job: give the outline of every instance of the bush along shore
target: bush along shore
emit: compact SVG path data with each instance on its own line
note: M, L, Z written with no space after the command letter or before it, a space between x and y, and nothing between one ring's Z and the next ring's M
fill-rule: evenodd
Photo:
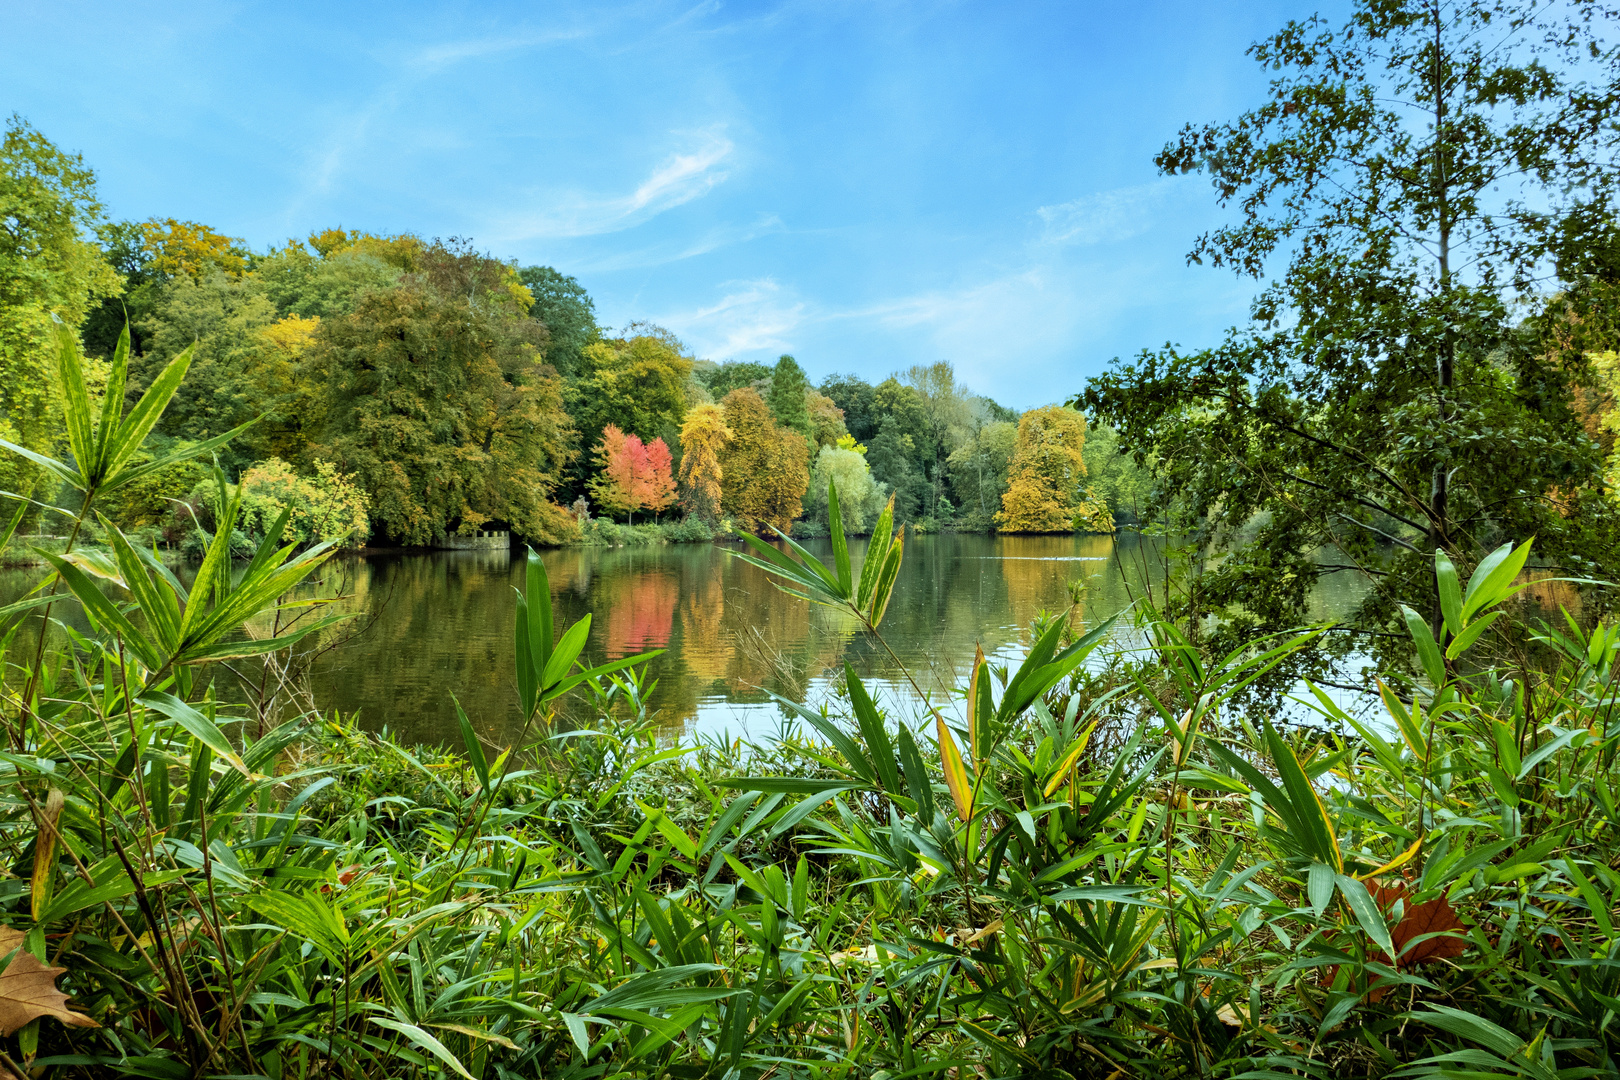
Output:
M234 568L228 538L241 499L230 497L191 589L111 526L107 548L49 552L38 590L5 610L4 751L0 756L0 1067L11 1077L750 1077L1527 1077L1566 1080L1616 1074L1620 965L1616 958L1615 630L1567 623L1538 633L1548 663L1511 674L1469 660L1502 619L1530 547L1502 547L1464 580L1438 557L1443 638L1413 612L1408 620L1424 679L1380 681L1381 715L1357 719L1315 694L1328 734L1279 730L1242 709L1243 691L1311 634L1224 656L1204 656L1174 625L1145 619L1146 658L1091 666L1111 627L1076 637L1067 617L1043 618L1021 663L1002 667L975 656L965 687L926 716L888 717L848 669L846 716L794 707L799 733L762 747L663 745L642 697L657 654L583 667L590 622L554 624L544 566L531 555L513 632L521 732L497 747L464 715L458 752L412 750L335 718L300 712L272 726L251 705L220 700L205 672L260 662L325 622L318 606L286 599L332 549L278 547L281 522ZM832 490L830 559L751 538L745 555L805 599L848 611L877 645L904 548L884 510L863 564L852 566ZM72 462L44 465L83 494L82 526L102 496L128 482L135 451L185 372L182 357L127 416L91 410L67 336L60 361ZM53 646L38 618L79 606L92 629ZM556 709L568 695L592 704L596 723L563 730Z

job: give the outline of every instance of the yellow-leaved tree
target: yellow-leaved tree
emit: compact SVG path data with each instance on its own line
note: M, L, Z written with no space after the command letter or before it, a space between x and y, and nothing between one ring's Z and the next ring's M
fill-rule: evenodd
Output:
M710 524L718 521L721 509L723 469L721 458L732 436L721 407L713 404L701 404L689 409L680 431L682 454L679 473L682 506L690 514Z
M1112 532L1114 527L1110 509L1093 494L1085 483L1087 472L1083 457L1086 425L1084 417L1075 410L1057 405L1028 411L1020 419L1015 447L1009 469L1009 485L1002 497L1002 511L995 516L998 526L1006 532Z
M755 533L770 525L785 531L803 511L802 500L809 483L809 447L806 438L777 424L765 400L750 386L731 391L722 402L725 423L733 435L719 460L724 476L721 505L724 512L736 518L740 526Z

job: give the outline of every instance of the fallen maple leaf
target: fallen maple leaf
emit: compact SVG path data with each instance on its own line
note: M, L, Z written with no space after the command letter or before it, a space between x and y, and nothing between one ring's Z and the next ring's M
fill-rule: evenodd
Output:
M1467 947L1466 939L1448 933L1466 929L1445 895L1441 895L1423 904L1406 904L1401 920L1389 932L1397 954L1394 966L1401 968L1460 956ZM1374 885L1371 891L1376 902L1386 911L1392 910L1397 902L1406 900L1408 891L1403 884L1388 886ZM1417 938L1432 934L1439 935L1412 944ZM1378 959L1389 962L1380 950L1376 955Z
M0 1037L9 1036L37 1017L52 1016L66 1025L80 1027L100 1027L96 1021L67 1007L68 997L56 988L54 980L68 970L60 967L47 967L23 946L24 934L9 927L0 927L0 958L15 950L15 955L0 975Z

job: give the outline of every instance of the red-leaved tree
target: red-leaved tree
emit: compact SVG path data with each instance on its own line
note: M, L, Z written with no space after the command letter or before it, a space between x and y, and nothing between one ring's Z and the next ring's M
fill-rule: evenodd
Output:
M598 504L611 512L624 511L633 523L633 512L646 509L658 514L674 502L676 487L672 474L670 450L660 437L649 445L633 434L626 434L614 425L606 425L602 439L595 448L595 459L600 468L598 474L590 483L590 489Z
M641 506L657 515L670 506L676 500L676 484L672 470L672 454L662 438L656 438L646 446L647 471L643 481Z

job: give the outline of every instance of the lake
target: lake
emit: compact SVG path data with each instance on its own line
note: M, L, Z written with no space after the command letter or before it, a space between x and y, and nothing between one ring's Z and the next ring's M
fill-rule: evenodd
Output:
M717 543L625 548L574 548L543 551L559 624L592 613L594 620L586 653L592 662L663 648L649 669L657 684L649 700L669 732L768 736L776 732L782 714L771 693L814 704L831 697L848 661L882 701L907 716L918 697L887 652L851 617L785 594L761 571L734 557L741 544ZM522 552L440 551L423 553L383 553L337 558L327 565L324 589L342 592L341 607L356 614L344 633L327 632L327 651L312 665L311 686L319 708L357 714L365 728L387 727L406 742L456 742L453 693L482 733L499 745L518 725L511 627L524 572ZM923 688L937 702L967 676L977 644L991 657L1016 663L1029 641L1029 626L1038 613L1068 608L1071 582L1084 582L1083 618L1093 626L1126 608L1159 573L1161 542L1133 535L999 536L948 534L907 537L904 561L883 626L884 637ZM0 595L18 595L40 572L11 570L0 577ZM831 552L826 540L805 544L820 556ZM855 540L850 553L858 566L866 541ZM1328 609L1345 601L1329 594Z

